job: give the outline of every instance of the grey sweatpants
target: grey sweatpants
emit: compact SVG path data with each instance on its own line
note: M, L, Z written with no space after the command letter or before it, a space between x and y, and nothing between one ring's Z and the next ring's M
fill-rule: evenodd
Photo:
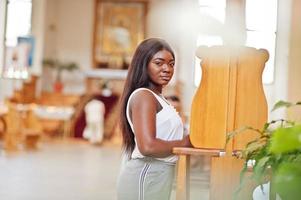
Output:
M156 160L152 158L145 158L141 159L132 159L126 162L124 167L122 169L118 180L117 187L117 199L120 200L169 200L174 176L174 170L175 166L174 164Z

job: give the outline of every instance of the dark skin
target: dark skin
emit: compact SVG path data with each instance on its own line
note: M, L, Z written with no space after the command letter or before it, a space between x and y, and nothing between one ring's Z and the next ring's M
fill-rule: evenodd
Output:
M149 156L161 158L166 157L172 155L172 149L175 147L187 147L191 146L189 136L185 136L182 140L167 141L156 138L156 115L162 108L157 100L154 95L147 91L142 90L134 95L130 103L130 109L131 117L133 124L138 147L139 151L145 156ZM165 50L161 50L154 55L150 62L148 66L148 73L151 80L151 85L149 88L155 93L160 95L164 86L168 84L172 77L174 72L174 65L175 61L171 53Z

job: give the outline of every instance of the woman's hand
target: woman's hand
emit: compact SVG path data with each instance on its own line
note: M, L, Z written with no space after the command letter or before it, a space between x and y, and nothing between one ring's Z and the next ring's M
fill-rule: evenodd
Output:
M192 145L190 141L189 135L185 135L187 136L184 136L183 140L182 138L182 143L183 147L192 147Z

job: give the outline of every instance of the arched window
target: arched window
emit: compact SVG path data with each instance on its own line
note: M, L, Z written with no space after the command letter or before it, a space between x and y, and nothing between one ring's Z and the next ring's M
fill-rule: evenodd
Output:
M224 38L228 35L232 35L226 32L231 31L232 27L228 27L229 25L244 26L246 27L234 27L238 30L244 30L245 33L236 33L246 35L244 43L238 42L238 44L258 48L263 48L268 50L270 55L269 61L267 63L263 75L263 84L271 84L274 80L274 63L276 42L277 4L277 0L245 0L237 1L215 0L199 0L200 9L202 20L201 18L203 28L198 37L196 43L197 46L202 45L212 46L213 45L221 45L225 43ZM194 85L198 86L201 79L201 69L199 65L200 61L196 58L195 62ZM232 16L233 9L225 9L230 8L240 9L242 14L241 18L245 19L245 23L237 23L236 19ZM237 4L241 4L238 7ZM239 36L243 38L245 36Z
M200 11L201 17L201 21L202 27L197 39L196 44L196 46L204 45L208 46L217 45L222 45L223 41L222 37L225 21L226 4L226 0L199 0ZM201 78L201 72L200 61L196 56L195 61L194 82L195 86L198 86L200 82Z
M31 27L32 5L32 0L7 0L7 12L6 33L6 37L5 42L6 46L12 47L17 45L17 38L20 36L25 36L30 34L31 32Z
M263 48L268 50L270 56L265 68L263 75L263 84L269 84L273 83L274 79L274 66L276 41L277 19L277 0L246 0L246 34L247 32L246 46L249 46L259 48Z
M32 58L34 42L32 37L30 37L31 31L32 5L32 0L5 0L6 4L6 22L4 38L4 57L2 73L2 77L7 78L24 79L28 78L28 68L32 63Z

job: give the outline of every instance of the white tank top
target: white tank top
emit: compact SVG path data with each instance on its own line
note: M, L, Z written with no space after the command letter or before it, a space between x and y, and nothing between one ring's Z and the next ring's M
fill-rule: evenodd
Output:
M167 100L165 100L161 97L152 91L146 88L139 88L134 91L133 91L128 100L126 109L126 113L127 119L129 123L134 134L135 134L132 122L129 113L129 103L133 95L137 92L142 90L146 90L152 93L155 97L162 107L162 108L156 115L156 138L158 138L167 141L177 140L181 140L183 137L183 124L181 119L178 113L173 106L168 103L167 104ZM157 160L166 161L164 162L174 163L177 161L178 157L176 155L172 155L164 158L156 158ZM136 158L141 158L145 157L145 156L141 154L137 146L137 145L136 145L131 156L131 158L135 159ZM136 144L137 144L136 138L135 136L135 140Z

